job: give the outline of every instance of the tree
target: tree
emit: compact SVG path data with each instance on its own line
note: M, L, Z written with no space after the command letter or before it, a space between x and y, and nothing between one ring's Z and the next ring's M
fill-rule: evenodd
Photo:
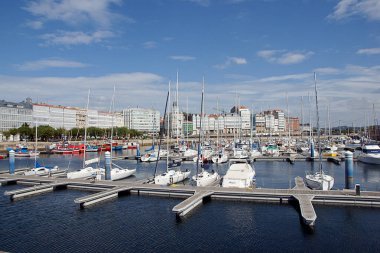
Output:
M55 136L54 135L55 129L50 126L39 126L37 130L38 132L38 137L40 137L42 141L46 141L51 138ZM33 133L35 133L35 128L32 129L34 129ZM33 135L35 138L34 134Z
M23 123L22 126L17 129L17 130L21 137L21 139L31 139L33 135L32 130L27 123Z

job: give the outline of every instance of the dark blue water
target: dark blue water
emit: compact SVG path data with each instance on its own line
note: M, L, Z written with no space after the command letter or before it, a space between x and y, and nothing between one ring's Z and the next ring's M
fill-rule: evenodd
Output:
M16 252L235 252L378 252L380 248L379 236L380 232L380 210L373 208L345 207L314 205L318 217L315 229L311 231L302 225L295 207L288 204L267 204L247 202L230 202L213 200L201 206L184 219L177 220L171 210L182 199L129 195L81 211L72 200L91 193L85 191L63 190L11 202L3 194L5 190L13 190L23 186L5 186L0 188L0 250ZM257 162L256 167L258 187L288 188L294 185L294 175L304 176L305 170L311 170L311 164L306 162L298 162L294 165L281 162ZM379 190L380 167L371 166L355 163L355 174L354 183L360 183L362 187L371 190ZM120 165L137 166L137 176L127 180L137 180L151 175L155 164L142 164L126 160L116 162ZM344 167L325 163L324 168L335 177L337 188L344 188ZM80 156L73 159L54 156L42 157L46 163L54 162L65 169L69 160L73 169L81 163ZM225 173L227 165L212 168L218 169L221 174ZM194 163L187 163L182 167L194 170ZM22 163L27 164L27 160L18 160L17 167L22 167ZM2 169L7 169L7 162L2 161L0 165ZM160 162L159 170L165 169L164 163Z

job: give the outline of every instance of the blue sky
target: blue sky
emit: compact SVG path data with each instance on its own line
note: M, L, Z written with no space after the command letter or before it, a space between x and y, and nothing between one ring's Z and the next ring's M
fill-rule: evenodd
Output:
M221 108L227 110L235 104L237 92L241 104L252 108L256 111L271 108L281 108L286 110L286 93L289 98L289 110L291 115L300 116L302 95L304 99L304 117L308 116L308 93L313 95L313 72L317 71L322 120L326 118L326 107L330 105L332 124L363 125L365 119L373 121L372 106L378 119L380 85L380 0L294 0L290 1L272 0L96 0L90 1L69 0L0 1L0 31L2 42L0 49L0 99L19 102L29 96L35 101L84 107L88 88L92 88L90 107L102 110L109 108L114 84L117 90L116 109L139 106L155 108L163 112L168 82L175 83L177 69L179 73L180 106L185 110L187 98L190 112L199 112L201 81L205 76L206 104L206 113L215 113L217 97Z

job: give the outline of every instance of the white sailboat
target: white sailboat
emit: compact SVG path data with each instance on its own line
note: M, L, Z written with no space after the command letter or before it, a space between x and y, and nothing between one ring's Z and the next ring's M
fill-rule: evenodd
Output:
M37 156L39 155L35 155L34 158L34 167L24 172L24 175L28 176L33 175L45 175L50 173L51 172L55 172L59 170L59 167L57 166L52 167L42 166L37 162ZM35 154L39 154L38 150L37 152L38 135L38 131L37 122L36 120L35 127L35 148L34 152Z
M101 169L88 166L93 160L89 161L86 161L86 149L84 149L83 156L83 164L82 169L80 169L76 171L68 172L67 174L67 178L70 179L85 178L90 177L94 177L101 172ZM84 147L86 147L87 130L88 120L88 111L90 94L90 90L89 88L88 94L86 110L85 130L84 143Z
M196 185L201 187L208 186L214 184L218 181L220 180L220 178L219 174L215 171L214 170L210 173L204 170L202 166L201 167L201 171L202 172L198 173L199 163L199 159L197 159L197 173L193 178L193 179L196 183ZM202 90L201 105L200 126L200 130L198 148L198 152L200 155L201 147L201 136L203 135L202 120L203 115L204 95L204 79L203 77Z
M190 171L186 170L187 171L181 171L180 169L176 170L172 169L169 169L169 155L167 155L166 162L166 172L163 173L159 175L155 175L154 179L154 183L160 185L170 185L183 181L190 176ZM165 116L167 116L168 129L167 138L167 150L169 150L169 143L170 123L170 117L165 113ZM167 102L170 101L170 81L169 83L169 89L168 93ZM166 105L165 111L166 112L168 102Z
M248 163L246 159L230 159L229 169L228 170L225 176L223 176L222 187L231 188L252 188L254 184L255 180L255 172L254 167L253 167Z
M320 139L320 135L319 114L318 105L317 88L316 79L316 75L314 72L315 90L316 101L317 121L318 140L319 154L319 171L313 174L307 174L306 177L306 183L309 188L317 190L329 190L333 187L334 183L334 178L331 176L324 173L322 167L322 161Z
M114 181L126 178L136 173L136 169L133 169L123 168L114 163L112 163L112 148L111 149L110 151L111 163L110 180ZM111 140L110 145L112 146L113 134L114 117L112 114L111 131ZM115 89L115 85L112 99L112 108L111 113L113 113L114 109ZM104 178L105 176L105 170L101 170L101 173Z

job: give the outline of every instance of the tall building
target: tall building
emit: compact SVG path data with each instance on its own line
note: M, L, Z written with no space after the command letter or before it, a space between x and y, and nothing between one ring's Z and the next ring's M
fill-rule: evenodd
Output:
M77 127L76 117L77 111L78 113L78 108L67 107L61 106L57 106L45 104L33 104L33 117L39 126L43 125L47 125L57 129L58 128L63 128L67 130Z
M285 115L283 111L278 109L273 109L275 110L269 110L259 113L254 116L256 118L254 119L256 126L256 134L259 135L279 135L284 134L285 130Z
M176 101L174 101L173 104L172 108L172 112L169 113L170 117L170 128L171 136L174 137L182 137L183 135L183 129L184 115L180 111Z
M34 125L33 120L33 111L32 100L29 98L27 98L26 101L20 102L21 103L8 102L4 100L0 100L0 132L7 131L14 128L19 128L22 124L26 123L30 126Z
M160 131L160 112L156 110L139 108L131 108L123 110L124 124L127 128L136 130L147 133L156 133Z

